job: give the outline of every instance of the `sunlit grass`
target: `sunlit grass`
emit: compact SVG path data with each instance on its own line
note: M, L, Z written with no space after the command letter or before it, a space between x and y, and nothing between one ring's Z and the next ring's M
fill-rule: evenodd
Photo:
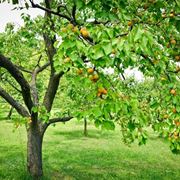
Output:
M82 122L73 121L65 124L58 124L54 127L51 126L47 131L44 138L43 151L44 173L44 179L59 179L96 180L103 179L107 180L116 179L164 179L180 179L180 156L171 153L168 147L168 143L160 139L153 134L151 135L147 145L140 147L134 143L130 148L122 143L121 134L118 126L115 131L101 131L100 129L96 129L93 125L88 125L88 137L83 137L83 126ZM13 132L13 124L9 121L0 121L0 179L30 179L26 173L26 135L24 126L19 128Z

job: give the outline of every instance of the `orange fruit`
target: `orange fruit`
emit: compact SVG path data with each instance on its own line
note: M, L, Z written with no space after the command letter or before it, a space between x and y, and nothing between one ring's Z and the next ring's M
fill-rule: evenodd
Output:
M107 90L105 89L103 89L103 94L106 95L107 94Z
M83 37L85 38L89 37L89 33L86 28L81 28L80 32Z
M172 95L176 95L176 90L172 89L171 88L170 92Z
M94 82L97 82L99 78L98 74L94 74L96 75L90 76L90 80Z
M94 71L94 69L92 68L88 68L87 72L90 74L92 74Z
M132 26L133 24L132 20L131 22L130 20L128 23L128 26Z
M176 44L176 40L175 39L171 39L170 43L174 45Z

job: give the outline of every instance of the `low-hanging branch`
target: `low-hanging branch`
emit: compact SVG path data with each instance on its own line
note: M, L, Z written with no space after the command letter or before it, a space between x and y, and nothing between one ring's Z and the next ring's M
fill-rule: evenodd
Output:
M23 106L18 102L11 96L1 87L0 88L0 96L6 100L10 105L16 109L18 113L24 117L29 117L29 113L28 112L25 108L24 106Z
M48 126L55 123L62 122L66 122L71 120L72 119L74 118L71 116L67 117L59 118L48 119L50 120L48 122L43 124L42 131L42 133L44 133Z

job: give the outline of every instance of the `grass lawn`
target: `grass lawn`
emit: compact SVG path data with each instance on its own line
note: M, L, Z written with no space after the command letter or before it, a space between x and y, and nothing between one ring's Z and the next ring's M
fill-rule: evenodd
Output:
M158 179L169 180L176 180L180 179L180 155L175 155L171 153L168 147L168 143L160 139L151 133L150 138L147 145L139 147L138 145L134 144L130 147L128 147L122 143L121 134L117 126L116 131L102 131L96 128L92 125L88 125L89 133L88 131L89 137L84 137L82 133L83 131L83 126L82 122L73 121L65 124L58 124L54 127L51 126L47 131L44 138L43 151L44 179L57 180L71 180L75 179L80 180L103 180L137 179L160 180ZM25 128L21 127L14 132L13 131L13 124L9 121L0 121L0 179L7 180L17 180L30 179L26 173L26 137Z

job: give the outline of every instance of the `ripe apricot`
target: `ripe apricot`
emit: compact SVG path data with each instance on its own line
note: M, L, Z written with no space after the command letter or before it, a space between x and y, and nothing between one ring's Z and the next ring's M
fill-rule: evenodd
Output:
M128 23L128 26L132 26L133 24L132 20L131 22L130 20Z
M94 82L97 82L99 78L98 74L94 74L93 76L90 76L90 80Z
M84 28L81 28L80 32L83 37L85 38L89 37L89 33L86 28L82 27Z
M88 68L87 72L90 74L92 74L94 71L94 69L92 68Z
M106 95L107 94L107 90L105 89L103 89L103 94Z
M170 43L174 45L176 44L176 40L175 39L171 39Z
M176 90L172 89L171 88L170 92L172 95L176 95Z
M107 90L106 89L102 87L103 88L99 88L98 90L98 94L99 93L106 95L107 94Z

